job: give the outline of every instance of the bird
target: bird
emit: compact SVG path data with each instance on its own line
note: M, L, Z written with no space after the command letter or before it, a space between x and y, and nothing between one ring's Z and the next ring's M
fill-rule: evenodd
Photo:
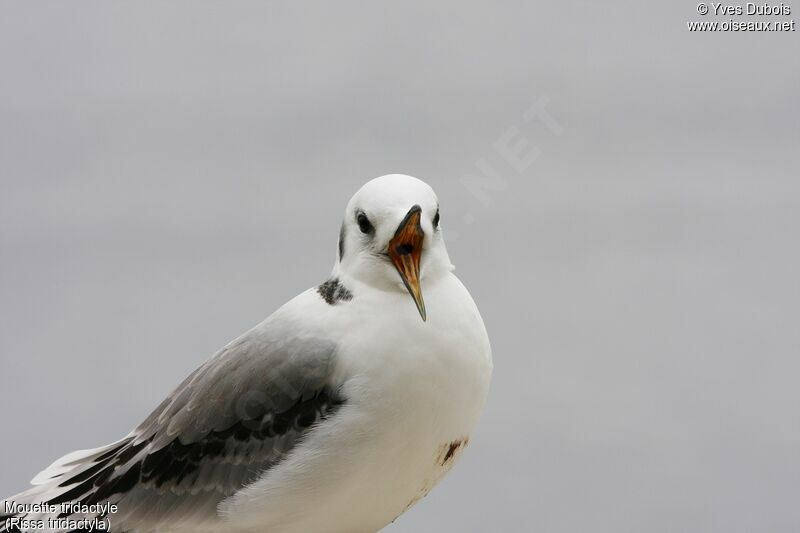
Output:
M37 519L50 531L89 531L104 528L117 533L187 532L354 533L379 531L425 496L451 468L467 446L488 394L493 366L489 338L474 299L456 276L445 245L438 198L430 185L409 175L391 174L368 180L347 202L332 271L324 281L293 298L258 325L226 345L190 375L132 432L112 444L66 454L36 476L30 489L4 500L0 513L0 532L34 531Z

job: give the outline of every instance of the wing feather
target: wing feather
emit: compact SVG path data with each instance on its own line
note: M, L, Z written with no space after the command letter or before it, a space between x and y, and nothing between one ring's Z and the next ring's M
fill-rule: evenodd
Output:
M201 522L216 519L216 508L221 501L246 486L283 459L316 423L332 415L343 402L332 379L335 345L316 336L289 336L286 327L269 319L224 348L189 376L126 438L101 448L76 452L64 456L34 478L35 487L10 499L18 503L48 502L52 504L76 502L83 504L116 503L120 512L109 518L116 531L156 531L177 520Z

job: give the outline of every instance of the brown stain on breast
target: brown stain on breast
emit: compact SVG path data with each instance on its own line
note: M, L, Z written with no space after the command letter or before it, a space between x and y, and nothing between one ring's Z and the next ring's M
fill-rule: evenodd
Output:
M442 447L439 455L440 459L439 462L441 466L451 466L447 463L451 463L460 451L467 446L469 442L469 438L464 438L445 443Z
M425 480L417 493L409 502L401 513L405 512L420 500L425 497L439 480L452 466L458 456L469 443L469 437L464 438L451 441L445 443L440 446L436 457L436 462L438 473L432 478Z

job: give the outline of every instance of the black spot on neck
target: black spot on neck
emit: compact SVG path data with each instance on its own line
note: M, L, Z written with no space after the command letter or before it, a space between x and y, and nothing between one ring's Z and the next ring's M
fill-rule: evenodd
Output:
M334 305L341 301L350 301L352 298L352 293L345 287L341 284L337 278L331 278L317 287L317 291L324 300L330 305Z

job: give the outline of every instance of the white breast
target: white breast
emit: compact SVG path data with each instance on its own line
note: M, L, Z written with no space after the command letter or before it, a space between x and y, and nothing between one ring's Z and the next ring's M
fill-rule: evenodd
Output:
M346 402L333 418L318 426L290 456L255 484L225 502L222 509L233 526L286 533L316 531L353 533L379 530L425 495L451 467L466 446L487 394L492 367L489 343L480 315L466 289L455 276L450 274L425 290L428 321L423 323L407 294L364 290L337 312L326 320L331 335L339 337L338 369Z

